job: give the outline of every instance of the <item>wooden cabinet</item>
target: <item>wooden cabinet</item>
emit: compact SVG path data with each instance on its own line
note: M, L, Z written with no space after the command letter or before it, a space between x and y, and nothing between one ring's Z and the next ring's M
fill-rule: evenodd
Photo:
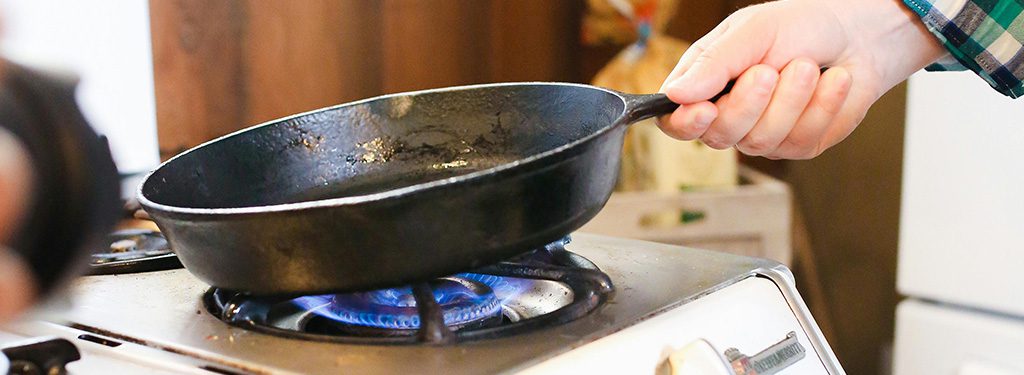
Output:
M290 114L387 93L464 84L503 81L584 81L579 72L579 20L584 5L581 1L511 0L502 1L452 0L323 0L289 1L217 0L154 0L150 2L160 150L163 158L227 132Z
M772 259L792 267L793 249L790 236L792 215L791 211L792 199L790 189L785 183L749 168L741 168L739 172L741 183L736 187L725 189L703 189L674 193L652 192L614 192L599 214L580 229L580 231L619 237L632 238Z

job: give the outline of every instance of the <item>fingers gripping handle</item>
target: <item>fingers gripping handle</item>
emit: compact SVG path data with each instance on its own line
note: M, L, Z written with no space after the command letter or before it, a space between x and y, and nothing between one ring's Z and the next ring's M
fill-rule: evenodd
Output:
M626 110L628 123L632 123L649 118L664 115L670 114L678 108L679 104L672 102L665 94L659 93L654 94L620 94L626 99ZM707 101L715 103L722 97L730 92L737 81L734 78L727 83L724 89ZM828 67L823 67L819 70L823 75L828 69Z

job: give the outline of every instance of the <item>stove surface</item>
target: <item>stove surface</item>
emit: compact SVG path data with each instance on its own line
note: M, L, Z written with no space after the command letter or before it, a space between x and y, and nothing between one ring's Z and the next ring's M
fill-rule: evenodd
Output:
M208 313L201 300L208 287L183 269L124 275L87 276L78 279L71 293L73 304L68 310L45 312L43 319L118 340L127 341L213 363L218 368L244 372L353 373L493 373L521 369L588 343L758 273L777 272L782 267L771 261L647 242L574 233L573 240L566 248L591 260L610 276L616 288L616 294L590 314L568 323L508 337L445 345L362 345L307 341L268 335L230 326Z

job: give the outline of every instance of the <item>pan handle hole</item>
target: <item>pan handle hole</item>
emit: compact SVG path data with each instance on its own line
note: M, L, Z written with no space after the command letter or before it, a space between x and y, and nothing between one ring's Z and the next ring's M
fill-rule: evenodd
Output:
M87 341L110 347L117 347L123 344L120 342L105 338L89 334L83 334L78 336L79 339Z
M243 373L225 369L220 368L208 365L205 365L198 368L213 373L225 375L243 375Z

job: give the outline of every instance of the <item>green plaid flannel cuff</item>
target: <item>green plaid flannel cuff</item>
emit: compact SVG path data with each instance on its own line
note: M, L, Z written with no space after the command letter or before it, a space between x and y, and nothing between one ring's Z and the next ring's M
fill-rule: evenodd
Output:
M951 52L951 59L946 59L928 67L928 70L962 70L966 68L975 72L1001 93L1016 98L1024 95L1024 45L1024 0L902 0L906 5L920 16L925 25L944 45Z

